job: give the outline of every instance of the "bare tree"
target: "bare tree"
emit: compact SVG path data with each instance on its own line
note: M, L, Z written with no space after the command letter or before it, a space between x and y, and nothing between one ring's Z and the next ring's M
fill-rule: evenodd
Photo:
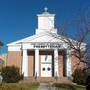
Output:
M60 28L57 28L61 31L59 31L60 33L61 34L57 36L59 37L55 36L55 34L51 34L53 35L53 37L60 39L68 45L68 48L70 48L72 52L71 55L76 57L77 58L76 61L78 61L77 65L75 65L75 67L80 65L80 63L86 63L87 65L87 62L90 66L90 9L89 9L85 12L84 13L84 14L79 15L78 19L77 20L70 23L68 23L64 26ZM69 31L71 32L68 32Z

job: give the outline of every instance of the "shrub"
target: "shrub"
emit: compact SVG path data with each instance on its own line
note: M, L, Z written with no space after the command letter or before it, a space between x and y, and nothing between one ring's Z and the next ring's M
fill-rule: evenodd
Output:
M85 88L87 87L80 85L76 85L63 83L54 83L54 85L56 88L56 90L87 90Z
M76 69L72 75L73 79L73 82L81 85L86 85L86 78L90 75L90 71L87 71L83 69L79 68L80 69Z
M1 76L3 77L3 81L8 83L12 83L10 82L14 83L18 82L20 79L19 68L14 66L5 66L7 67L3 67L1 70Z

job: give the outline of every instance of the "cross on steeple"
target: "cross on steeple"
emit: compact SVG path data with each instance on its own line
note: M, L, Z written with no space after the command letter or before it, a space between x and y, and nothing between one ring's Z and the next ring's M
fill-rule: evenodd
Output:
M48 8L46 6L44 9L46 13L48 9Z

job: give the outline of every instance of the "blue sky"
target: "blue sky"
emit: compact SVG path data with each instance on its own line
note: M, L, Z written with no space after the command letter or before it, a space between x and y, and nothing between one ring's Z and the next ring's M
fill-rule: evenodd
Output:
M58 25L58 26L66 20L68 19L66 18L71 19L85 8L86 8L90 7L90 0L0 0L0 39L4 44L4 45L1 50L0 53L7 53L7 48L6 44L11 43L11 42L19 40L32 35L35 33L35 29L37 28L37 19L36 15L41 13L44 12L44 7L48 7L48 12L55 14L56 14L55 21L56 25Z

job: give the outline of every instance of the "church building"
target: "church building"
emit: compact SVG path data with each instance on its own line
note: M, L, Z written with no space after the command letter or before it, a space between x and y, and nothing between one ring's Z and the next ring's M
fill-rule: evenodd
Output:
M48 81L50 77L51 78L58 78L58 79L62 77L63 78L67 77L71 77L72 74L74 70L73 71L73 67L77 62L76 57L71 57L71 51L68 45L64 41L60 35L58 35L57 30L55 27L55 14L51 14L48 12L46 7L45 10L43 13L39 14L37 14L38 20L38 27L35 31L35 35L30 36L20 40L13 42L9 44L7 44L8 48L8 58L7 65L14 65L19 67L20 69L20 74L23 74L25 78L26 77L37 77L37 81L38 79L40 82L40 78L48 78ZM49 81L53 80L54 79L52 79Z

